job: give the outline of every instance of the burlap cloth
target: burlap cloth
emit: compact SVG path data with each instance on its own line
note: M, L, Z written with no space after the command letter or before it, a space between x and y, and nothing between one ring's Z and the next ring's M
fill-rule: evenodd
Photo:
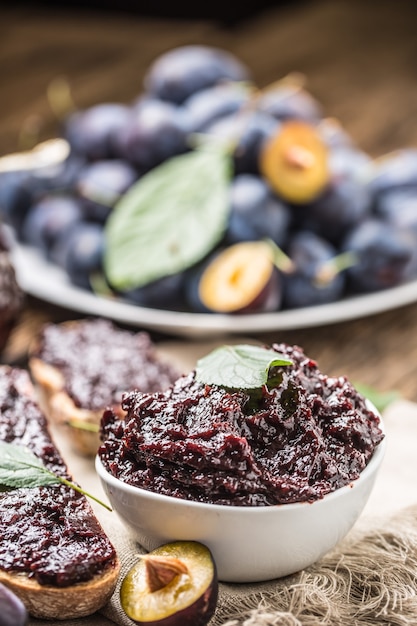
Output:
M282 579L257 584L220 584L218 606L209 626L369 626L379 624L394 626L417 625L417 404L401 400L390 405L383 414L387 435L387 452L372 495L360 519L344 541L318 563L295 575ZM116 548L122 563L120 580L142 550L129 536L116 514L92 503L97 515ZM58 444L76 480L87 490L105 499L100 483L95 473L93 461L77 456L60 433L55 433ZM121 611L118 587L109 604L97 614L83 619L61 621L62 626L105 626L112 625L131 626L135 624ZM174 344L167 349L187 371L192 366L197 355L205 353L206 346L180 349ZM50 626L51 622L30 619L30 626Z

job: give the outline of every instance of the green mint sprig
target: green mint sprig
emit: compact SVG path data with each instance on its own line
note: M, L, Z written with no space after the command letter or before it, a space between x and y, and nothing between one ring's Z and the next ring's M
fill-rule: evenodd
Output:
M30 488L60 484L64 484L83 495L90 498L110 511L112 510L107 504L85 491L76 484L63 477L58 475L46 468L38 457L31 452L27 447L17 444L4 442L0 442L0 485L7 488Z
M227 345L217 348L207 355L198 360L196 367L196 377L199 382L221 386L233 389L247 389L251 390L259 388L268 383L271 367L292 365L292 361L285 356L271 349L253 345L239 344L241 345Z

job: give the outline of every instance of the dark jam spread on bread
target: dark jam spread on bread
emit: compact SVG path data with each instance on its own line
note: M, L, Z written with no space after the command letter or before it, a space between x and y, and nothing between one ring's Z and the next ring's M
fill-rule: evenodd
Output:
M153 392L165 389L177 378L178 374L170 364L163 362L156 353L155 346L146 332L134 332L118 328L108 320L100 319L86 319L68 323L46 325L41 334L39 344L33 355L62 372L65 381L65 390L71 398L76 406L91 410L99 410L105 407L120 404L124 392L133 389Z
M94 515L86 498L69 487L62 485L52 485L47 487L19 488L0 492L0 568L12 574L22 573L41 584L64 587L89 580L116 562L115 550ZM26 446L40 459L47 468L63 477L70 479L67 468L49 435L44 416L32 398L32 388L27 372L23 370L0 366L0 440Z
M321 373L316 363L306 356L299 347L276 343L272 348L288 356L294 365L275 368L279 383L276 387L260 389L258 396L198 382L194 372L181 378L167 392L151 394L129 393L123 405L128 414L124 423L109 409L102 418L102 444L98 453L106 469L124 482L158 493L190 500L227 505L262 506L316 500L357 478L371 458L375 448L383 438L378 416L368 409L365 400L344 377L332 378Z

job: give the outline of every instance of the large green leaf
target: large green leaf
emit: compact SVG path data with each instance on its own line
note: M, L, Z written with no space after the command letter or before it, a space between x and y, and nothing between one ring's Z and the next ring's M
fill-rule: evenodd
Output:
M231 173L231 157L224 150L204 147L173 158L152 170L137 181L127 192L113 210L106 224L106 246L104 264L106 276L113 287L122 290L143 286L162 277L180 272L202 259L222 238L227 222L229 210L228 189Z

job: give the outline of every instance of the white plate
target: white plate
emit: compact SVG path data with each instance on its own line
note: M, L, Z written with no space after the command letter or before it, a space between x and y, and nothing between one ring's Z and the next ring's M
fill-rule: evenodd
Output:
M25 292L47 302L81 313L109 318L117 322L172 335L194 338L211 337L235 334L256 333L312 327L350 320L393 309L417 301L417 280L383 291L347 298L334 303L277 312L241 315L203 314L150 309L117 300L99 296L71 285L65 273L56 266L49 263L34 249L20 245L16 245L13 256L18 282Z

